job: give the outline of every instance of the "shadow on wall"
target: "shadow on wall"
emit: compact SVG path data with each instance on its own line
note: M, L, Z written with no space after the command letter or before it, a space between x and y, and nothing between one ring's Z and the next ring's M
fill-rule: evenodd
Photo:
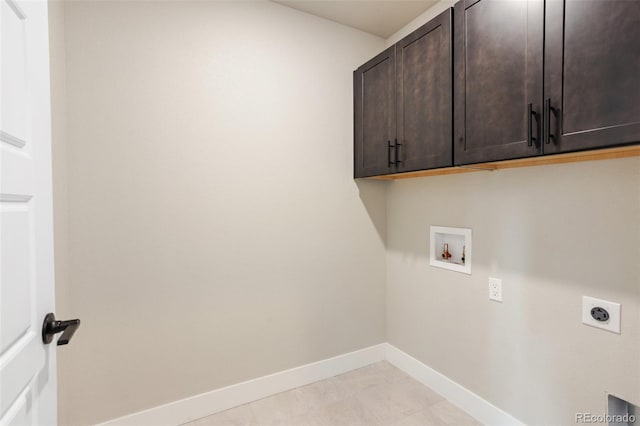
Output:
M388 341L528 424L572 424L577 412L605 410L604 389L634 402L639 398L638 331L640 283L640 221L640 158L631 158L392 181L387 188L387 333ZM472 228L473 234L472 276L429 266L429 225ZM622 335L603 332L581 325L581 296L590 295L623 304ZM503 278L504 304L487 300L487 277Z
M425 178L391 183L387 190L388 204L386 213L389 226L388 251L401 254L404 259L428 263L429 253L428 237L430 225L465 227L473 229L473 269L483 268L490 272L510 273L585 286L599 286L617 272L625 270L628 278L640 278L640 264L636 263L640 252L637 242L640 237L640 225L636 219L640 213L640 195L636 187L640 181L640 162L637 158L507 170Z
M387 245L386 202L386 193L389 182L377 180L355 179L354 181L359 191L360 198L378 234L386 249Z

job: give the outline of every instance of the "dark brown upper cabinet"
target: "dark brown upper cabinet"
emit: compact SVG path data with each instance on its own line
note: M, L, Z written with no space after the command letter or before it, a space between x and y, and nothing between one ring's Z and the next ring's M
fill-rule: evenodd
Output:
M462 0L454 5L454 164L459 165L534 156L542 153L542 145L540 140L543 103L543 76L544 4L542 0L513 1L507 0Z
M640 1L619 0L615 1L547 0L545 30L545 104L544 153L559 153L640 142Z
M452 166L452 100L451 11L447 10L356 70L354 74L354 177L363 177Z
M392 166L393 146L396 135L396 125L395 106L396 98L395 75L395 46L392 46L357 69L354 74L354 177L362 177L388 174L396 171Z
M612 0L538 0L516 1L486 0L460 0L454 8L454 164L461 165L615 146L640 142L640 1Z

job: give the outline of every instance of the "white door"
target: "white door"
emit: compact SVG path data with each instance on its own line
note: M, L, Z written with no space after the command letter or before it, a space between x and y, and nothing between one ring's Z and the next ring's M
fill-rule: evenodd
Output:
M0 425L43 425L56 423L56 394L55 345L44 345L41 334L43 318L54 308L52 198L50 130L50 112L47 3L42 1L0 0L0 215Z

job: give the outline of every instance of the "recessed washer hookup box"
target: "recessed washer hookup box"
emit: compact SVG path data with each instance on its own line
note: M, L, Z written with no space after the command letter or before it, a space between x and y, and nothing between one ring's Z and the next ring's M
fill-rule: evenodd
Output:
M436 226L432 225L430 228L430 265L432 266L464 273L471 275L472 251L472 229L466 228Z

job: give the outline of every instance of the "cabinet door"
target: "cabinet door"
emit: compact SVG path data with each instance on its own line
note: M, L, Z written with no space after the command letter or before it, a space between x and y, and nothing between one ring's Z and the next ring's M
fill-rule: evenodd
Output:
M396 147L398 171L409 171L451 166L453 161L452 150L452 138L451 27L451 10L447 10L396 44L397 114L397 140Z
M462 0L454 6L454 161L456 165L534 156L541 153L540 128L542 106L544 0Z
M396 168L393 162L394 154L392 146L396 137L395 102L395 45L358 68L354 73L354 176L363 177L387 174L396 172Z
M545 127L545 138L544 153L564 152L640 142L640 1L616 0L548 0L546 13L545 98L549 103L549 127Z

